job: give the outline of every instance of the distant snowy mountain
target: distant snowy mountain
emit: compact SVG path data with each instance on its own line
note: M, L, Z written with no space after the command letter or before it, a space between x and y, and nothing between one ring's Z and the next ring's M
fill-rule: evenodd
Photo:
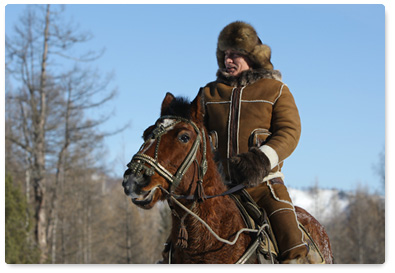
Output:
M323 189L319 189L301 190L292 188L288 188L289 193L294 205L301 207L306 210L315 217L318 221L323 222L331 217L329 216L335 212L344 211L347 207L349 203L349 198L348 194L338 190Z

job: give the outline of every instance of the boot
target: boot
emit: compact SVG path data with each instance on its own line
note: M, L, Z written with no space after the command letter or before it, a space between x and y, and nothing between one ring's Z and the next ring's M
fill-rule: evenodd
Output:
M308 247L303 238L304 235L299 226L293 204L289 195L287 189L283 183L281 178L276 178L263 183L253 188L247 190L258 205L265 209L269 218L277 243L279 250L279 259L281 263L304 263L308 252Z

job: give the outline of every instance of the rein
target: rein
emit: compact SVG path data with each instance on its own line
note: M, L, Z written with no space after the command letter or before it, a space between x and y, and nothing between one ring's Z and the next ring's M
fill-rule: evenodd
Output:
M210 199L212 198L224 196L232 194L246 187L242 184L239 184L234 187L231 188L226 191L225 191L220 194L208 196L206 195L205 194L204 199ZM193 200L197 197L194 195L178 195L172 194L173 197L177 199Z
M238 240L240 235L244 232L249 232L256 233L256 238L250 246L246 251L239 259L235 264L242 264L246 263L248 259L252 256L258 247L260 243L260 235L262 235L269 239L269 235L265 232L264 228L270 228L269 224L265 223L259 227L259 229L242 228L236 233L235 238L231 241L222 238L216 233L213 230L206 222L195 213L191 210L195 207L196 202L192 205L192 209L185 207L182 203L177 200L178 199L165 189L159 185L159 187L162 191L167 194L168 198L168 202L171 209L174 214L175 212L170 204L170 200L175 203L186 212L181 221L189 214L199 221L200 223L204 225L211 234L219 241L226 244L230 245L234 245ZM274 262L270 249L270 243L269 245L269 254L271 259L271 263L275 263ZM211 198L226 195L225 193L215 196L210 196ZM171 263L171 252L169 258L169 263ZM177 214L176 216L180 218ZM230 190L235 188L235 187Z
M254 229L244 228L240 229L236 234L236 236L233 241L230 241L222 238L214 232L210 226L202 219L196 214L186 207L180 202L171 194L165 189L163 187L159 186L159 188L167 194L167 196L186 212L186 213L191 215L194 217L205 226L214 237L219 241L230 245L234 245L242 232L254 232L259 234L262 233L262 232L265 227L269 227L268 223L263 224L258 230Z
M261 235L268 237L264 229L270 226L266 223L257 229L243 228L236 233L235 238L231 241L225 239L216 234L208 224L191 210L196 207L196 201L203 201L207 199L228 195L244 188L244 185L238 185L218 195L206 196L203 190L203 178L208 168L206 156L206 137L204 129L200 130L193 121L177 116L162 116L156 122L156 127L148 138L142 145L138 152L127 165L134 175L138 176L142 176L142 170L146 176L152 176L156 172L164 178L170 183L170 190L168 191L161 186L158 186L166 195L167 200L173 215L179 218L181 223L179 235L179 240L178 244L182 247L187 247L187 240L188 234L185 227L184 222L187 215L191 215L204 225L211 234L220 242L230 245L234 245L237 241L243 232L248 232L257 233L256 238L248 249L236 263L245 263L248 259L255 251L259 244ZM184 122L190 124L195 130L197 136L189 152L174 175L159 163L158 158L158 151L161 140L161 136L165 134L180 122ZM193 162L197 163L198 169L197 194L198 198L194 195L175 195L174 192L180 183L183 177ZM149 148L145 148L149 142L149 147L157 140L154 156L154 158L142 153ZM194 200L191 209L187 208L180 202L176 199ZM172 206L171 202L173 202L186 212L181 218ZM202 158L200 164L197 161L196 156L202 141ZM174 121L165 126L160 123L168 119Z

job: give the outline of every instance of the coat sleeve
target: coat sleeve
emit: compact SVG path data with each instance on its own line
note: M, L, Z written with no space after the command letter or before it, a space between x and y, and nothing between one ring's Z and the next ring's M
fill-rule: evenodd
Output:
M280 88L278 96L274 102L273 107L270 132L272 132L271 138L264 145L260 147L261 151L269 158L272 170L274 168L285 159L292 154L298 144L301 132L301 124L298 110L293 97L287 86L284 83Z

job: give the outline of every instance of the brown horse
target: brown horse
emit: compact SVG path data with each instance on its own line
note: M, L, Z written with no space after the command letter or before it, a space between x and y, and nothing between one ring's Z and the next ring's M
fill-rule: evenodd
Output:
M167 200L172 211L172 227L169 239L172 243L171 257L173 263L236 263L252 242L251 232L237 232L246 227L243 219L233 199L227 195L222 195L227 189L217 168L209 143L209 136L205 133L204 120L205 109L200 93L192 103L167 93L161 108L161 118L144 132L144 143L128 165L128 169L124 175L123 185L125 193L131 197L134 204L145 209L151 209L159 200ZM332 254L328 237L324 229L312 216L302 209L296 208L297 214L299 220L310 233L324 257L326 263L332 263ZM206 196L218 196L213 198L203 198Z

